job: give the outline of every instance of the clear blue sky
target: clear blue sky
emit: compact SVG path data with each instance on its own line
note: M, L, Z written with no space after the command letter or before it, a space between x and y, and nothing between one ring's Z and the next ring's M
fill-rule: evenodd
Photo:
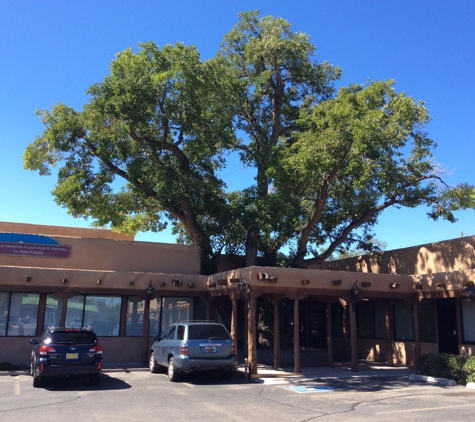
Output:
M436 161L447 170L446 182L455 185L464 181L475 185L475 77L475 0L442 1L414 0L326 0L261 0L232 2L223 0L153 0L67 0L0 0L0 145L0 221L83 227L89 227L90 222L69 216L66 210L57 206L50 193L56 181L56 176L44 177L22 168L22 155L25 148L43 129L40 120L34 113L35 109L50 108L59 101L80 109L86 101L85 89L103 79L115 54L140 42L153 41L160 46L178 41L197 46L203 59L211 58L219 47L222 37L237 21L237 12L259 9L262 15L280 16L291 23L294 31L308 33L317 48L317 60L339 65L343 71L342 85L394 78L396 89L425 102L433 119L426 129L439 146L435 151ZM426 215L427 209L388 210L381 216L375 235L392 249L458 237L475 234L475 211L461 211L455 224L429 220ZM169 233L136 235L137 240L164 242L174 242ZM248 171L230 166L229 178L242 179Z

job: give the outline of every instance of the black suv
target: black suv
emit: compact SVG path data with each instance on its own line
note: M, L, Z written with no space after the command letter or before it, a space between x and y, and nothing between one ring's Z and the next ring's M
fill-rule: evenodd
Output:
M89 327L77 328L62 328L48 327L39 340L35 339L30 340L30 344L34 345L31 355L31 366L30 373L33 378L33 386L37 387L41 386L42 382L46 377L79 375L85 375L89 377L90 384L97 385L100 383L103 358L102 351L102 347L99 343L96 335Z

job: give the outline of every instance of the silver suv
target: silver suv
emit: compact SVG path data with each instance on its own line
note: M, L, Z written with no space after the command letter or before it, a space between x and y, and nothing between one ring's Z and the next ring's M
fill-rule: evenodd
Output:
M155 374L162 367L167 367L170 381L178 381L181 373L189 373L197 371L211 370L220 371L222 379L229 379L236 360L235 346L229 334L224 325L211 321L180 321L168 326L161 336L154 336L155 341L151 347L149 365L150 371Z

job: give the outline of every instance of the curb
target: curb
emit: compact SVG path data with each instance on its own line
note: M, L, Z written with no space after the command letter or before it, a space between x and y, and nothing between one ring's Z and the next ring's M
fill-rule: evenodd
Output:
M433 383L448 386L456 386L457 384L455 380L450 379L440 378L428 376L411 374L410 376L410 380L413 381L425 381L429 383Z

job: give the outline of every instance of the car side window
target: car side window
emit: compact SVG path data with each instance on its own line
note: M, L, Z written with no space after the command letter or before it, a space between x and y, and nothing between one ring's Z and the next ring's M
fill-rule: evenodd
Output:
M176 330L176 328L174 325L170 330L166 338L168 340L172 340L174 339L174 335Z
M161 340L166 339L168 335L171 328L170 326L166 328L163 332L160 337Z
M184 340L185 326L181 325L179 325L177 331L177 340Z

